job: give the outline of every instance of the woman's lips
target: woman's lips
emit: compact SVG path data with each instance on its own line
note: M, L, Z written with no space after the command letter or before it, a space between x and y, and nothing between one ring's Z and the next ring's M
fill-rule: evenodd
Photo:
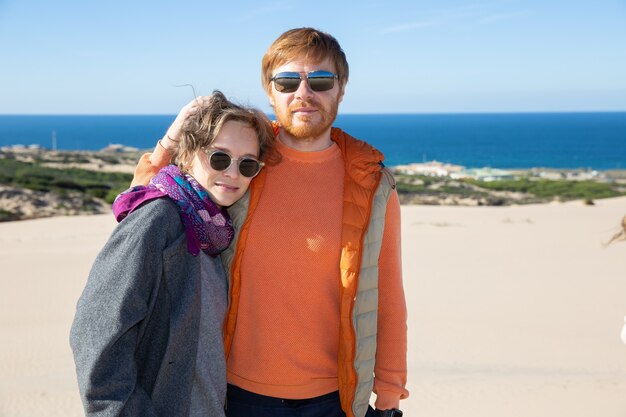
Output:
M240 188L237 186L231 185L224 183L218 182L220 183L215 183L216 186L226 191L230 191L233 192L238 190Z

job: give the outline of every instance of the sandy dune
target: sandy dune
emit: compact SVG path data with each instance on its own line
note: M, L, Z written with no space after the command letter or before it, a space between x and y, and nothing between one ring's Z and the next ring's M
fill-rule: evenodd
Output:
M441 207L407 206L402 207L405 290L409 307L409 388L412 396L402 404L406 415L435 417L462 416L501 417L582 416L626 417L626 346L618 339L626 309L626 241L602 247L618 229L622 217L626 212L626 198L595 201L597 206L585 206L580 203L510 207ZM82 416L67 336L77 300L92 262L115 224L111 215L84 217L63 217L0 224L0 417L37 416Z

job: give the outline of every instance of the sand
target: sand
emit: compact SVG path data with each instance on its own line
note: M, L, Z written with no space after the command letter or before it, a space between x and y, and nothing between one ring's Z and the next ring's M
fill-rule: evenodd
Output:
M626 312L626 242L603 246L618 229L626 209L626 198L597 200L595 206L584 206L581 202L511 207L456 207L402 206L404 282L409 309L409 398L401 404L407 416L555 417L626 416L626 347L618 338ZM92 262L115 224L111 215L41 219L0 224L0 417L37 416L82 416L68 338L74 308Z

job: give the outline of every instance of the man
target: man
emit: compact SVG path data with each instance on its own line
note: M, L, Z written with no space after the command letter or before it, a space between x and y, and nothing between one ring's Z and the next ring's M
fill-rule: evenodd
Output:
M344 53L335 38L311 27L286 31L270 46L262 60L262 82L276 115L277 147L281 162L270 164L253 180L248 196L228 209L238 232L237 240L222 257L230 280L230 304L224 330L229 385L227 407L228 417L253 416L400 416L399 401L406 398L406 307L402 285L400 249L400 208L393 178L382 165L383 154L332 126L348 80L348 66ZM135 183L145 182L155 170L169 162L169 154L162 149L174 148L184 115L179 116L153 154L144 156L136 171ZM375 411L368 406L372 390L376 393Z

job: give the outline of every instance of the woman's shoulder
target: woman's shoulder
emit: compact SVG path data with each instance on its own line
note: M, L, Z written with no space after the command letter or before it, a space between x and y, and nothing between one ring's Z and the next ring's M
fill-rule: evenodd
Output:
M184 232L184 228L178 207L174 201L166 197L151 200L136 209L120 222L120 227L129 228L137 232L153 233L157 230L173 236L174 238Z

